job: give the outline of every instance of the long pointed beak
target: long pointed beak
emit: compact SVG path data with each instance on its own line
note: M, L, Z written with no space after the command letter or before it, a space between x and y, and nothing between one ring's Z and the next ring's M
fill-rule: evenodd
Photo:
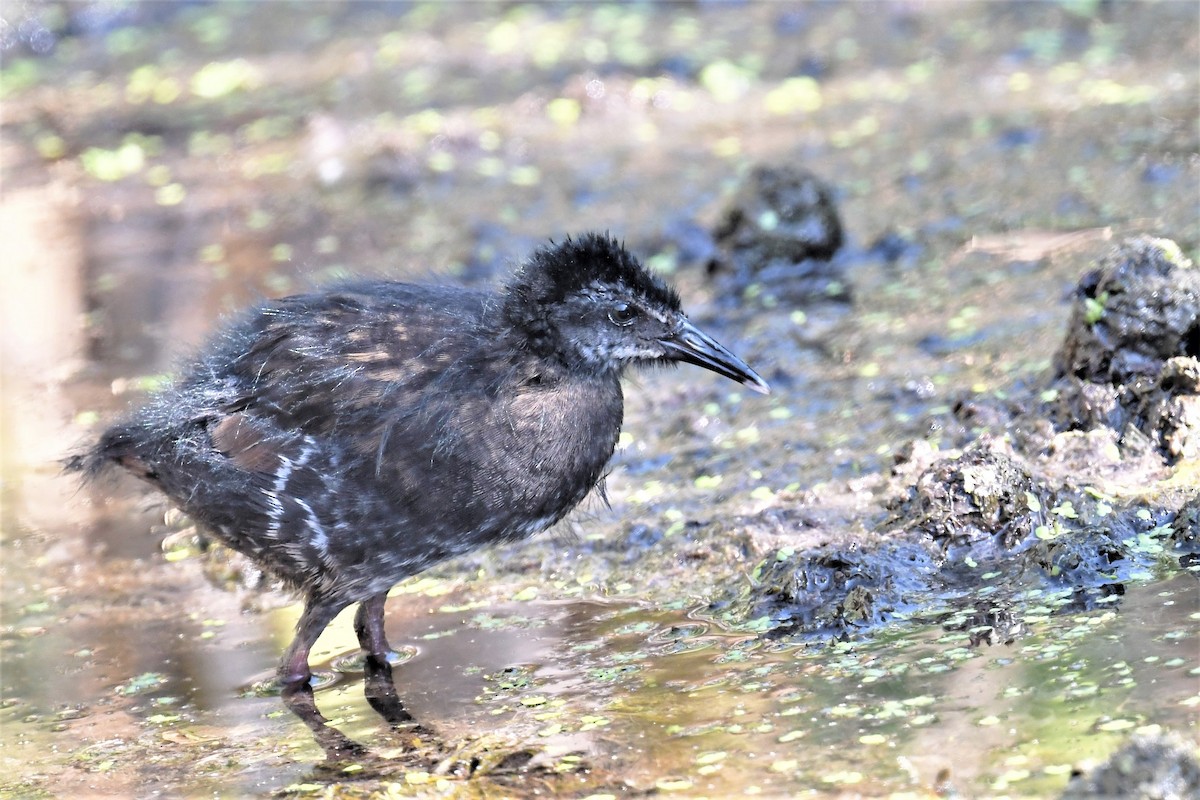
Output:
M742 360L706 334L697 328L688 320L684 319L681 326L671 335L659 341L667 350L666 359L682 361L698 365L738 382L763 395L771 393L768 384Z

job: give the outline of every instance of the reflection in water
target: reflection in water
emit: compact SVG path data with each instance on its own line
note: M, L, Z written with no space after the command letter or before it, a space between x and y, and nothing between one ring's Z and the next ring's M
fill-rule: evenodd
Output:
M0 217L3 221L3 289L0 293L0 523L5 539L19 526L53 531L75 523L71 500L75 488L69 483L55 480L54 463L72 443L72 431L62 424L76 413L61 381L79 366L84 347L83 269L87 254L76 197L57 186L5 190L0 197Z
M351 739L337 729L328 725L329 721L317 710L312 686L308 683L300 685L291 684L283 688L282 698L288 709L305 723L330 761L359 758L367 754L367 748ZM364 695L371 707L390 725L394 727L414 722L413 718L405 708L397 693L390 664L371 655L366 655L364 663Z

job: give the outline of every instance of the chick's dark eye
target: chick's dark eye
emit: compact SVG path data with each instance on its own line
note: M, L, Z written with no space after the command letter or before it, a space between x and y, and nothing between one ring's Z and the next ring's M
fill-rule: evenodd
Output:
M637 318L638 314L637 308L625 302L618 302L611 307L608 314L609 320L614 324L620 326L628 326Z

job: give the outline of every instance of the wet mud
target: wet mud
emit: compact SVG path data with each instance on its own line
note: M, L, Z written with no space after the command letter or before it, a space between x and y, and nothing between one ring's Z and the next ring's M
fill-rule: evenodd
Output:
M954 407L954 439L967 443L948 451L934 450L925 439L913 441L901 452L884 486L886 515L869 538L780 553L761 562L752 575L753 585L719 606L736 617L770 619L772 636L795 635L830 641L848 638L951 602L988 614L1011 615L1015 598L1029 590L1070 591L1073 600L1058 613L1076 613L1119 598L1129 581L1196 564L1198 498L1187 482L1175 489L1149 487L1182 458L1191 458L1200 396L1188 376L1197 374L1196 327L1200 322L1200 273L1171 241L1137 238L1118 245L1082 278L1050 382L1023 386L995 405L964 401ZM796 523L772 511L770 525L788 527ZM1110 401L1098 409L1097 396Z

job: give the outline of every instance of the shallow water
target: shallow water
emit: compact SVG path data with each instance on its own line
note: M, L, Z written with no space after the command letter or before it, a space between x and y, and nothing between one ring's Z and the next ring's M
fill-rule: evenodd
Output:
M1132 732L1183 730L1194 724L1200 679L1199 586L1191 575L1137 586L1114 608L1084 613L1059 613L1069 596L1032 598L1023 613L999 626L956 630L952 612L944 624L897 625L864 642L797 645L726 630L697 611L661 610L623 601L539 601L459 605L464 590L432 581L394 598L388 631L403 654L395 668L399 693L413 715L452 741L499 730L510 744L530 743L552 764L566 756L599 766L618 759L623 790L666 788L716 797L759 792L771 797L846 788L874 796L941 786L972 796L989 793L1029 796L1053 792L1081 759L1100 758ZM126 774L138 796L255 793L308 784L320 751L272 696L254 693L256 681L266 680L296 609L288 607L266 615L213 616L193 623L212 637L163 624L115 625L108 620L38 629L38 609L27 610L5 657L8 700L1 719L9 738L8 757L66 771L47 782L61 791L106 786L105 773ZM349 625L333 626L314 656L320 707L346 735L374 750L396 748L399 742L363 700ZM64 741L90 741L86 746L59 749ZM580 789L606 772L578 778Z
M314 658L332 684L316 693L319 706L344 732L399 765L393 774L321 771L321 750L272 694L261 692L299 612L286 596L247 588L237 565L159 544L177 525L131 481L81 490L58 474L57 459L157 384L225 311L351 271L488 281L543 238L586 228L611 229L677 283L694 318L761 371L776 390L765 399L691 368L632 377L625 435L607 488L611 509L595 500L542 540L467 557L399 587L389 604L388 635L412 657L395 668L398 691L418 720L469 751L486 732L510 748L530 746L564 793L677 792L685 797L825 792L1048 796L1062 790L1072 766L1108 755L1135 730L1173 732L1197 742L1200 598L1195 577L1165 564L1107 609L1061 612L1062 597L1026 597L994 619L1001 643L970 645L972 623L950 607L842 644L772 640L707 608L776 547L866 536L882 515L878 480L910 439L938 440L937 418L965 390L988 396L1039 380L1064 330L1071 287L1113 238L1141 231L1170 236L1195 258L1200 240L1196 10L1186 4L1096 4L541 6L196 3L136 5L56 24L54 7L7 49L0 134L3 391L0 395L2 788L14 796L229 796L304 793L420 792L468 795L472 783L413 772L397 754L405 744L363 701L361 679L328 667L355 652L348 618L331 627ZM740 175L756 162L804 164L834 184L849 238L852 305L736 302L703 276L704 235ZM798 530L759 530L746 520L771 509L802 509ZM894 263L866 252L887 231L909 245ZM1197 493L1194 465L1164 478L1162 492Z

